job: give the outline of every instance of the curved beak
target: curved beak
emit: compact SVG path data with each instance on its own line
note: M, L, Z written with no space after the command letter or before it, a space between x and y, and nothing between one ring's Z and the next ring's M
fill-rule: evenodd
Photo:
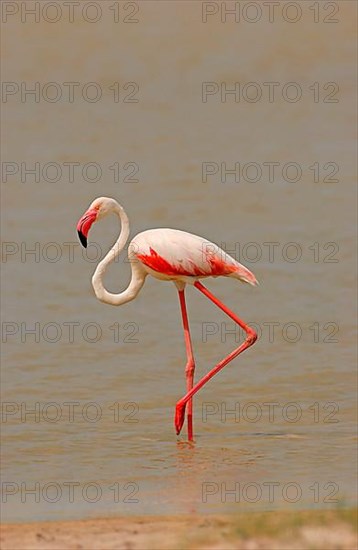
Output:
M92 225L96 220L98 214L97 210L92 209L85 212L86 213L82 216L77 225L77 230L80 241L84 248L87 248L87 237L90 229Z

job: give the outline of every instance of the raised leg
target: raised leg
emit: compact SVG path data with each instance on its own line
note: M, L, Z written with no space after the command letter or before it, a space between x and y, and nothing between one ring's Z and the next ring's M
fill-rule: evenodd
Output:
M187 357L187 363L185 368L187 391L187 393L193 389L194 377L195 363L193 353L188 319L186 307L185 294L184 288L183 290L178 290L182 316L184 335ZM188 437L189 441L193 441L193 407L192 398L189 398L187 402L188 403L187 414L187 419Z
M196 280L194 286L199 290L232 319L246 332L247 336L244 342L237 348L222 360L210 371L190 390L186 394L176 405L175 423L176 433L179 434L183 426L185 415L185 409L188 402L193 396L198 391L216 374L241 353L254 344L257 339L257 334L252 328L247 325L209 291L203 284Z

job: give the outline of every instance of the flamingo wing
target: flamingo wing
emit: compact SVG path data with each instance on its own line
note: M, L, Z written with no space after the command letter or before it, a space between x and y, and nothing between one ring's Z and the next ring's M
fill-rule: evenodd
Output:
M231 276L254 285L257 284L255 276L244 266L238 262L224 251L217 245L199 236L175 229L160 228L143 232L137 235L131 243L131 252L146 267L169 278L198 278L212 276Z

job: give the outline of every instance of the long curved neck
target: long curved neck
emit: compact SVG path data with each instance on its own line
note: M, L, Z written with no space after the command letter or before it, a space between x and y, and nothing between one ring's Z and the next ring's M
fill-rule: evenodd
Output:
M135 269L135 264L131 262L132 272L132 278L126 290L118 294L113 294L107 291L103 285L103 277L108 266L115 261L123 249L129 237L129 220L123 208L118 203L114 211L120 220L121 229L119 237L107 254L99 263L92 278L92 284L97 298L102 302L118 306L130 301L134 299L143 285L145 277L138 269Z

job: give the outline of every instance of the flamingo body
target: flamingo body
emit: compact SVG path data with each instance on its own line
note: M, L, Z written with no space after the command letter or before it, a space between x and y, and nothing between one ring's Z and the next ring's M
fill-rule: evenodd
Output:
M201 237L181 230L165 228L158 228L145 231L137 235L131 242L128 249L129 258L139 260L147 273L158 279L179 281L185 283L194 284L196 280L207 277L230 276L253 285L258 284L255 276L246 268L229 255L217 245Z

